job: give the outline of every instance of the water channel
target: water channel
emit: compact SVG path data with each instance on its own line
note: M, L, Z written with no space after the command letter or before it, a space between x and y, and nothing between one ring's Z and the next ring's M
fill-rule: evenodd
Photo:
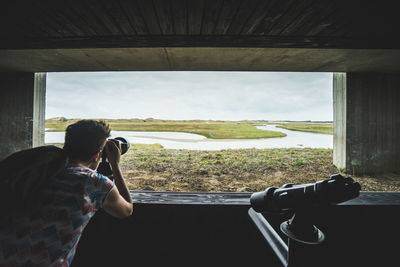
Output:
M164 148L171 149L206 150L238 149L243 148L290 148L292 147L303 148L307 147L312 148L333 148L333 135L294 131L278 128L274 125L265 125L256 127L263 130L270 130L283 132L287 135L286 137L274 138L252 139L209 139L203 136L195 134L178 132L150 132L128 131L111 131L111 137L121 136L127 139L130 143L147 144L161 144ZM45 132L45 143L64 143L65 132Z

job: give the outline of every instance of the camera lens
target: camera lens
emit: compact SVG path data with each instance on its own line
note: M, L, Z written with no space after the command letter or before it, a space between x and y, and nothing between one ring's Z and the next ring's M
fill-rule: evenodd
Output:
M124 138L122 137L117 137L113 139L116 140L120 143L121 151L121 155L125 154L128 150L130 146L129 142Z

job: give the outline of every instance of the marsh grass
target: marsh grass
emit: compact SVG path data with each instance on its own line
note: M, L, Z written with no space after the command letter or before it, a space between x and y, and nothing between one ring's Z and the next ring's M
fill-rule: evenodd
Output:
M289 130L307 132L317 133L326 134L333 134L333 124L331 123L274 123L272 124L277 124L277 127Z
M120 119L116 120L106 119L104 120L111 125L112 130L127 131L159 131L192 133L202 135L208 138L215 139L252 139L265 138L284 137L286 134L276 131L261 130L256 128L257 125L264 125L259 123L250 121L239 121L235 122L231 121L202 121L198 120L184 121L177 121L148 119L144 120L136 119ZM78 119L64 119L59 118L55 119L47 119L44 126L50 131L64 131L68 125L78 121Z
M291 148L273 149L243 149L212 151L173 150L159 147L143 145L139 146L133 145L126 155L122 156L121 164L127 183L132 190L179 191L242 192L250 192L261 191L270 186L281 186L287 183L301 184L310 183L329 178L335 173L342 173L332 163L332 149ZM392 174L375 177L360 177L350 176L360 183L363 191L400 191L400 175Z
M281 186L287 183L301 184L310 183L329 178L332 174L339 173L348 176L359 182L363 191L400 192L400 174L391 173L377 176L355 176L351 174L347 174L335 167L332 163L333 151L328 149L294 148L288 149L284 148L278 149L242 149L214 151L201 151L165 149L159 144L132 144L127 153L121 156L121 170L130 190L175 191L183 191L192 192L196 191L217 192L253 192L265 190L268 186ZM60 147L64 144L52 144Z

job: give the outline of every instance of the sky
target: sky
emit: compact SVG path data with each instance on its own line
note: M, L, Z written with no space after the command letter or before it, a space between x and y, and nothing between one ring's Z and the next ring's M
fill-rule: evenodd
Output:
M149 118L175 120L189 120L193 119L210 120L258 120L333 121L332 73L304 72L191 72L187 71L163 72L136 72L81 72L47 73L46 104L46 119L55 117L78 118L139 118L144 119Z

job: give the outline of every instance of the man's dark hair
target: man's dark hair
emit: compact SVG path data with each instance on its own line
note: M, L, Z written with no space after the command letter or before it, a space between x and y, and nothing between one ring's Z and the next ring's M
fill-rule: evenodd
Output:
M94 154L100 151L105 141L110 135L110 128L108 124L103 121L89 120L81 120L77 122L68 126L66 130L65 141L64 146L64 150L67 154L71 162L77 161L84 162L88 162Z

